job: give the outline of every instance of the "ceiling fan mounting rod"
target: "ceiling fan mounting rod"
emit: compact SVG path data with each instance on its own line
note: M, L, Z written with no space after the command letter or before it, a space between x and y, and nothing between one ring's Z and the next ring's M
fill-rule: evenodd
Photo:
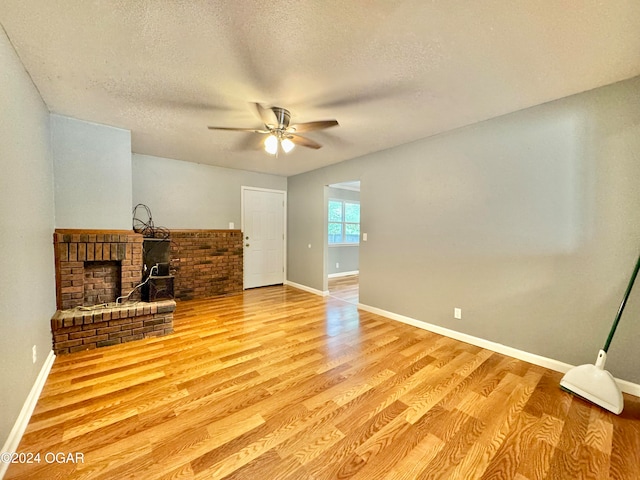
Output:
M289 127L290 121L290 112L286 109L279 107L272 107L272 111L273 111L278 121L278 125L274 126L277 130L284 130Z

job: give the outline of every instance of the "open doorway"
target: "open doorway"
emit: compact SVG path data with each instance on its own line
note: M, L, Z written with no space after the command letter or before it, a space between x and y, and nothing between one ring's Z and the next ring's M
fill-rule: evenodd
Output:
M360 237L360 181L350 181L327 185L327 250L325 271L327 272L327 282L329 295L357 305L359 301L359 259Z

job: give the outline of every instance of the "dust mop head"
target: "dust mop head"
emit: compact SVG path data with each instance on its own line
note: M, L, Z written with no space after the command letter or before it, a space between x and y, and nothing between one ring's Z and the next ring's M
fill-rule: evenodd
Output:
M616 414L621 414L624 405L622 394L613 376L607 371L600 367L595 365L588 364L572 368L565 374L560 383L561 388Z

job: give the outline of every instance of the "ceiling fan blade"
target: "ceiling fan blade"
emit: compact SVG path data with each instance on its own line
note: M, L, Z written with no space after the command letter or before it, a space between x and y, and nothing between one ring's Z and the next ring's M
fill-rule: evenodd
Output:
M328 128L335 126L339 126L338 120L325 120L323 121L317 121L301 123L292 125L288 128L287 127L287 132L295 133L299 133Z
M277 116L271 108L266 108L262 106L262 105L258 103L254 103L256 111L259 117L266 127L277 127L279 122Z
M322 145L308 138L293 134L286 134L286 138L290 139L294 144L310 148L317 149L321 148Z
M237 131L248 132L258 133L262 134L266 134L271 133L269 132L271 131L267 130L248 128L244 128L226 127L222 127L208 126L208 129L217 130Z

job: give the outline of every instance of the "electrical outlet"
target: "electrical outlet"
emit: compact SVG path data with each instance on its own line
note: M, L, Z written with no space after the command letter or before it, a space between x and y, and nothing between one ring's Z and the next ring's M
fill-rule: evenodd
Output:
M454 318L457 319L461 319L462 317L462 313L461 308L454 308Z
M35 364L37 360L37 349L36 345L33 345L32 350L32 362Z
M336 262L336 268L339 268L339 262Z

